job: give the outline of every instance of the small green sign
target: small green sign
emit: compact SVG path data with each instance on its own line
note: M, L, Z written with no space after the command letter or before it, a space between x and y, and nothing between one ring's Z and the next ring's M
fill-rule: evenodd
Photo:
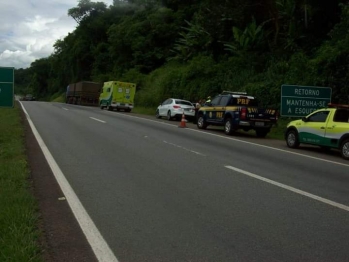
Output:
M14 68L12 67L0 67L0 107L14 107Z
M309 114L318 109L326 107L331 101L332 89L328 87L299 86L293 85L281 85L281 116L296 117L300 117L305 116Z

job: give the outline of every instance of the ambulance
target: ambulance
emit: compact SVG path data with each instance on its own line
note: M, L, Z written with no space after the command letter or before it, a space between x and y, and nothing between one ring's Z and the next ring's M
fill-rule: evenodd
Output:
M107 108L107 110L112 111L115 109L118 111L123 110L126 112L130 112L134 106L134 99L136 91L136 84L132 83L116 81L107 81L109 82L104 82L104 84L99 97L99 104L101 109Z

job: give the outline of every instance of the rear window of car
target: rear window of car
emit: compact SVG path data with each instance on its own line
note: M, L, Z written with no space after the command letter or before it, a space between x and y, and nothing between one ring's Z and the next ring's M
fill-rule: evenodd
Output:
M190 101L176 100L175 103L177 104L184 105L193 106L192 103L188 102Z

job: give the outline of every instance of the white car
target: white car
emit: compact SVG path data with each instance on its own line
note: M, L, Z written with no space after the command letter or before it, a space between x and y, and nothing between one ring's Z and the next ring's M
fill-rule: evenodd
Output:
M195 108L193 104L189 101L180 99L170 98L169 98L159 105L156 111L156 118L166 117L169 121L173 118L175 118L178 120L182 119L183 111L186 119L194 120L195 116Z

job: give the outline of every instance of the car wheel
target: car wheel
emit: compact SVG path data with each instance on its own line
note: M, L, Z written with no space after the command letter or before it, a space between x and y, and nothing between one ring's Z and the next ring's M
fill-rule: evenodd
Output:
M349 160L349 139L344 140L341 144L340 149L342 158L347 159L345 160Z
M298 147L300 143L299 144L298 134L295 130L291 130L287 132L286 139L287 146L291 148L296 148Z
M171 111L168 111L167 115L167 119L169 122L172 118L171 115Z
M197 121L197 127L200 129L205 129L207 128L207 124L203 116L204 115L199 115Z
M226 119L225 122L224 128L225 132L225 134L230 135L232 135L234 133L233 122L231 118L230 117Z
M155 116L157 119L161 118L160 113L159 115L159 110L156 110L156 112Z

